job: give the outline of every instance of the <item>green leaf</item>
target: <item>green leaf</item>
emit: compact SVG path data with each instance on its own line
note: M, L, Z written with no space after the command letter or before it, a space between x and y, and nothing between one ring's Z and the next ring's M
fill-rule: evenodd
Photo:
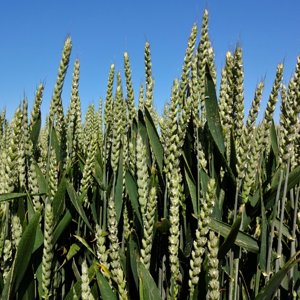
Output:
M140 109L138 112L138 131L142 139L147 151L147 165L150 166L151 164L151 159L152 155L149 143L149 139L147 129L145 122L144 115L142 111Z
M289 227L285 224L284 223L280 225L281 222L280 221L277 217L274 221L274 226L279 230L280 226L282 231L283 236L287 237L290 241L294 239L293 238L290 232L290 231Z
M12 278L12 282L14 282L14 293L16 292L28 266L31 258L31 254L34 246L35 240L36 231L39 226L40 215L41 214L37 212L32 219L31 219L24 232L19 243L14 262L12 267L13 273Z
M70 248L66 256L66 260L68 261L72 258L78 253L81 248L77 243L73 243L70 247Z
M300 166L297 167L290 172L288 178L288 191L295 187L296 185L300 183Z
M272 124L270 129L271 139L271 144L277 163L278 161L279 149L278 144L278 140L275 126L274 121L275 120L272 120Z
M254 238L247 234L241 231L239 231L235 240L235 244L240 247L245 249L253 253L258 253L259 251L259 247L257 242ZM211 218L211 221L208 226L213 230L217 232L223 236L225 239L228 236L231 230L231 226L225 223L220 221L213 218Z
M138 112L138 131L141 136L143 140L144 144L148 146L148 135L143 113L140 109Z
M119 223L120 220L123 203L123 152L121 147L120 152L119 163L116 181L115 189L114 197L116 214L117 223Z
M279 287L282 281L287 274L291 268L300 262L300 251L298 251L294 256L290 258L290 259L282 268L282 269L272 276L265 286L260 292L255 299L256 300L265 300L272 299L273 296L276 291Z
M44 240L44 236L42 231L40 227L41 226L37 226L36 234L35 239L35 241L33 249L33 253L40 248L43 244Z
M109 284L107 280L101 273L102 272L97 271L96 276L99 289L103 300L116 300L118 299L116 294L112 289Z
M93 230L88 220L84 210L82 206L81 202L76 192L70 182L67 181L67 189L69 197L74 207L82 219L89 228L91 230Z
M138 290L139 278L137 268L137 263L139 260L139 250L137 242L134 239L132 233L129 238L129 247L130 259L130 263L131 269L136 287Z
M206 73L205 97L205 102L206 116L209 130L212 136L214 141L218 148L220 153L224 155L225 151L223 132L220 120L218 104L216 95L215 86L212 78L208 70Z
M25 193L3 193L5 194L0 194L0 202L8 201L20 198L23 198L27 196L27 194Z
M39 189L40 193L46 194L48 190L48 185L46 180L44 176L37 163L35 162L33 162L35 169L38 185L39 185Z
M77 235L74 235L74 237L84 245L95 257L95 254L91 247L89 246L85 239Z
M25 229L22 236L11 268L10 273L3 290L2 295L2 299L11 299L15 298L15 294L17 293L19 286L22 281L24 275L29 265L34 246L35 240L36 230L39 225L40 213L35 213L34 217L30 221Z
M188 168L184 167L185 177L189 191L191 197L193 209L194 210L194 214L198 215L198 209L197 192L196 185L191 173L189 172Z
M266 270L267 255L268 237L268 230L266 214L264 206L262 202L261 209L261 232L260 243L259 262L260 268L262 272L265 272Z
M298 184L300 183L300 166L298 166L289 173L288 177L288 181L287 192L291 190L293 188ZM266 209L270 208L272 205L272 200L276 198L275 197L277 192L279 181L279 176L277 176L275 181L272 181L272 185L270 190L266 193ZM280 197L282 197L283 193L283 189L281 189ZM283 183L285 180L285 178L283 178Z
M81 293L81 284L82 282L80 278L72 287L69 291L64 300L73 300L74 298L74 294L75 292L78 297ZM88 272L88 276L90 281L93 280L96 275L97 269L97 261L93 261L93 264L89 267Z
M130 202L136 216L139 221L140 225L142 225L142 222L140 213L139 209L138 196L137 185L135 179L131 174L131 173L127 171L125 175L125 183L127 194L128 192Z
M162 299L158 288L155 282L150 273L141 262L138 262L137 267L140 280L140 288L139 286L140 291L139 292L143 299L148 300L157 300Z
M57 244L56 243L64 231L65 231L72 220L72 218L71 214L69 210L67 210L64 216L58 224L55 229L53 233L53 244Z
M27 194L26 205L27 203L27 208L28 220L30 220L34 215L36 211L35 211L31 195L29 194L27 190L26 189Z
M155 126L151 116L147 108L145 106L145 122L148 135L150 144L157 162L158 167L161 174L163 174L163 148L159 137Z
M218 258L220 259L224 258L228 251L234 246L239 230L241 223L241 217L237 217L237 218L232 226L230 231L227 236L223 244L220 246L218 254Z
M31 140L33 144L33 149L36 149L37 143L38 145L38 140L40 132L41 124L41 114L39 110L39 114L38 117L36 121L32 126L32 129L30 135Z
M97 160L95 160L95 171L93 175L95 179L101 190L106 191L107 189L107 188L103 182L103 172L102 168Z
M205 194L206 194L207 190L208 183L210 178L209 177L205 171L201 168L200 167L199 174L201 186L199 187L202 189L202 193ZM200 204L198 203L198 208ZM198 199L198 202L199 202L200 199Z
M53 200L53 208L54 220L54 224L58 224L57 223L64 210L65 206L65 201L66 185L66 181L65 177L63 177L60 182L56 193Z
M216 155L215 160L219 162L226 172L231 185L234 191L235 190L236 182L235 176L232 170L225 157L225 146L224 141L223 130L221 124L218 105L214 83L211 76L207 70L206 75L206 90L205 105L207 122L207 126L213 141L216 146L217 151Z
M60 146L58 138L55 127L50 124L49 123L50 141L50 147L54 147L53 148L55 151L57 162L62 162L62 154L60 150Z
M30 300L35 299L35 293L36 295L35 288L35 283L33 271L28 268L27 271L32 271L26 273L18 291L18 299L26 300Z

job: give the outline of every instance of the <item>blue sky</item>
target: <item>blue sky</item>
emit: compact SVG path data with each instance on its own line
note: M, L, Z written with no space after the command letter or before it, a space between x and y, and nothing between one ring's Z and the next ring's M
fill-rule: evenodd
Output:
M187 42L193 23L197 22L200 27L203 11L206 7L209 12L209 31L215 54L219 82L226 51L234 49L237 43L243 47L246 110L252 100L256 84L265 77L264 107L274 78L277 64L284 61L285 67L285 81L288 81L294 70L296 58L300 53L300 31L299 27L300 1L294 0L287 1L271 0L232 1L210 0L165 0L161 1L129 0L125 1L119 0L104 1L98 0L87 0L15 1L0 1L0 110L6 108L9 119L25 95L29 101L29 108L32 107L35 90L41 81L46 84L42 107L44 116L48 109L56 77L62 49L65 38L70 35L73 42L73 49L63 94L64 107L67 108L70 97L71 78L74 60L79 57L81 64L80 95L84 114L89 103L97 104L99 97L105 97L107 78L110 64L114 63L117 70L123 71L123 52L128 51L131 62L134 87L137 97L140 84L144 82L144 67L143 58L144 44L148 40L151 45L153 68L155 105L160 113L164 105L169 99L172 81L180 76L183 59Z

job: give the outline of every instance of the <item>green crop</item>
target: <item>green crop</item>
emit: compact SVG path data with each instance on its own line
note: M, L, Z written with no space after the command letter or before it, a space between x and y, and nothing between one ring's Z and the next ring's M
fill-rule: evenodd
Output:
M174 80L170 100L161 116L155 109L154 88L150 44L146 43L144 50L145 66L145 82L139 87L139 97L135 98L129 54L124 52L124 82L115 65L110 65L105 102L99 101L99 107L90 104L84 119L81 114L80 85L80 63L77 59L74 64L70 103L65 115L63 110L62 93L65 76L69 66L72 43L71 38L66 39L47 119L42 120L41 106L44 88L42 84L38 86L30 119L26 99L18 109L10 122L2 112L0 119L0 285L1 299L252 299L300 299L300 80L300 57L298 57L295 71L288 84L283 84L283 64L278 65L273 85L262 120L257 119L264 88L264 81L257 85L249 112L244 111L244 77L242 51L240 47L226 54L224 67L221 73L219 96L216 92L217 74L214 61L214 54L208 32L208 12L205 10L197 48L198 25L193 25L183 61L181 77ZM279 123L274 121L274 114L278 101L280 105Z

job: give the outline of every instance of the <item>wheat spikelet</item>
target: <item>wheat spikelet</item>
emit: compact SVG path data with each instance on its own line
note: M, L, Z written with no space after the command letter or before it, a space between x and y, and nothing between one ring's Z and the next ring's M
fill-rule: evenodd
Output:
M30 118L29 129L30 133L32 132L33 126L41 116L41 112L40 108L41 106L43 93L44 89L44 85L42 84L40 84L37 88L35 95L34 103Z
M137 137L137 141L136 148L137 149L136 156L136 168L137 172L136 174L137 178L138 196L138 201L139 201L142 218L144 219L146 206L147 206L148 193L149 177L147 163L147 153L146 148L144 144L140 135L138 133Z
M151 253L153 236L153 232L157 202L156 188L157 187L153 186L150 188L149 195L149 199L147 203L146 212L144 220L144 230L142 242L141 257L141 261L145 266L148 270L150 267Z
M232 72L233 76L233 108L232 115L233 121L232 126L233 132L235 136L236 146L238 152L240 140L243 132L244 126L244 88L243 84L244 80L243 68L242 53L242 49L239 47L237 47L234 54L233 61L233 68Z
M53 252L53 209L51 203L48 201L45 206L44 225L44 244L42 262L42 279L43 297L46 299L50 299L50 289L52 270L52 262L54 253Z
M23 100L22 111L22 117L21 132L18 151L18 163L19 183L21 188L23 188L27 187L27 181L28 173L27 175L28 165L28 158L30 150L29 138L28 119L28 103L26 99Z
M82 282L81 283L81 296L82 300L93 300L94 298L91 292L91 290L89 286L88 268L86 261L85 259L82 263L81 268L81 273L82 271L81 278Z
M108 237L110 242L109 250L110 262L110 270L112 275L112 279L117 283L118 287L119 297L124 300L127 299L126 282L123 271L121 266L119 252L120 251L118 237L118 230L117 225L115 208L114 201L112 197L110 197L108 203L108 229L109 233Z
M189 286L190 298L192 299L194 293L195 287L198 283L199 279L199 275L201 271L201 267L203 259L203 256L205 252L205 247L207 243L207 235L209 231L208 225L210 221L210 217L214 203L215 199L215 179L210 179L208 183L207 191L205 199L202 199L202 205L199 216L198 221L198 226L196 232L196 238L193 244L193 249L191 255L190 261L189 280L188 284Z
M84 198L84 203L87 207L89 205L87 196L87 192L91 184L92 184L95 165L95 158L97 145L96 140L96 136L95 132L92 136L92 138L88 147L86 160L83 171L82 178L80 184L80 193L81 195L85 195Z
M111 163L113 171L116 172L118 167L118 163L119 159L121 142L123 141L123 136L125 132L124 123L124 117L122 91L120 84L117 87L115 104L113 120L112 129L112 134Z
M184 98L188 84L188 79L191 65L193 57L193 54L195 46L197 34L198 31L197 24L194 24L188 41L188 45L186 49L184 60L184 63L182 69L182 73L180 83L180 87L179 100L182 108L184 102Z
M77 153L82 150L83 145L82 136L81 111L81 106L79 94L79 81L80 63L77 59L74 64L72 83L71 98L69 107L66 118L68 141L68 160L69 160L68 164L74 165L76 158Z
M104 118L104 123L106 127L107 130L108 128L108 126L111 125L113 118L113 85L114 83L115 67L113 63L110 67L109 75L108 79L106 95L105 101Z
M180 273L178 256L179 246L179 237L180 233L179 229L180 223L180 211L181 189L180 185L181 181L179 170L177 167L174 167L171 172L170 175L171 178L169 182L169 195L170 199L169 216L170 223L169 244L168 248L169 252L169 256L171 276L171 284L170 291L171 295L170 295L172 299L177 299L178 291L179 293L179 288L177 282L179 279Z
M260 131L259 142L260 149L262 150L266 149L266 147L269 141L269 130L271 126L273 114L275 110L276 104L278 99L278 95L282 79L283 73L283 64L279 64L277 67L276 77L275 78L269 98L265 112L263 122L262 121L263 130Z
M145 97L144 94L144 88L143 84L140 85L139 94L138 109L142 111L144 110Z
M255 128L255 123L259 109L259 105L262 97L262 92L264 85L262 81L257 87L250 111L247 119L245 128L242 134L239 147L237 158L237 166L236 164L238 174L238 178L241 182L245 176L245 173L247 168L249 159L252 159L249 153L251 146L251 139L253 136Z
M12 218L11 222L12 236L12 242L15 248L16 249L17 249L22 235L22 226L20 220L20 219L17 215L13 215Z
M126 51L124 54L124 64L126 83L127 95L126 99L128 110L129 117L128 115L129 120L129 124L131 124L132 120L136 117L136 109L134 103L134 93L131 76L131 71L128 53Z
M219 287L220 289L219 278L219 269L218 250L219 239L213 231L209 231L208 250L208 286L207 299L216 300L220 299L220 294Z
M59 67L57 78L52 97L50 105L50 116L49 114L50 123L55 124L57 128L59 136L62 133L64 118L62 102L61 97L64 81L69 63L70 56L72 47L72 42L70 37L68 37L65 42ZM56 114L56 121L54 118Z
M13 257L12 254L12 243L10 240L6 239L4 243L2 262L1 267L3 271L3 278L4 284L5 284L9 274L11 267Z

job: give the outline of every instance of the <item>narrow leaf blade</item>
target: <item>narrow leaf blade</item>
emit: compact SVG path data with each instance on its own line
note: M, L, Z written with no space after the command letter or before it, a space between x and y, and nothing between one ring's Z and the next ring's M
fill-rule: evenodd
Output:
M279 287L282 281L287 274L291 268L300 262L300 251L298 251L282 268L282 269L278 271L275 275L273 275L266 285L260 292L255 299L256 300L263 300L272 299L272 297L275 292Z
M217 99L216 94L215 86L212 78L208 71L206 74L206 77L205 102L206 116L208 124L208 127L213 138L221 154L224 154L225 150L224 140L223 135L220 119Z
M140 262L137 264L139 277L142 284L140 284L140 289L141 289L141 285L142 287L142 291L140 290L140 292L141 294L141 291L143 295L143 299L148 300L157 300L161 299L161 297L157 286L148 269Z
M239 231L235 240L235 244L238 246L243 248L253 253L258 253L259 251L259 246L256 240L242 231ZM231 226L223 222L217 220L213 218L211 218L211 222L209 223L209 227L213 230L217 232L226 238L229 234L231 229Z
M99 289L103 300L117 300L117 296L110 286L106 278L98 271L97 270L96 276Z
M154 154L160 173L163 174L163 148L160 140L155 126L151 116L147 108L145 108L145 122L148 135L150 144Z

